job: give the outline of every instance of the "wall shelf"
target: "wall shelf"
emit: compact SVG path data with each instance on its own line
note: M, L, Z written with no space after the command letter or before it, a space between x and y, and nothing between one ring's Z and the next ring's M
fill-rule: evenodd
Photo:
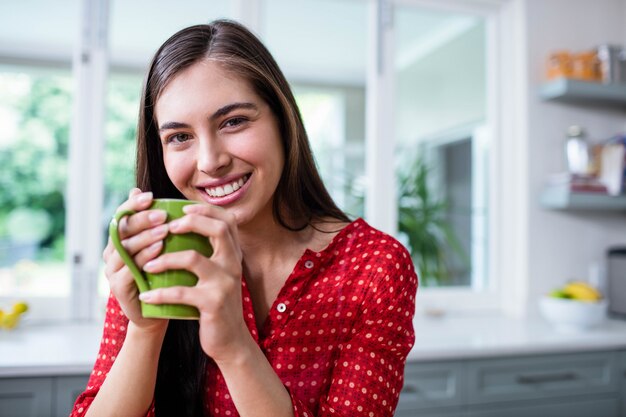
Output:
M618 84L605 84L592 82L588 82L564 78L560 78L543 84L540 88L540 97L545 100L550 100L568 103L616 105L626 107L626 84L622 83Z
M572 192L565 188L559 187L549 187L543 190L540 201L541 205L546 208L558 210L592 210L615 211L626 211L626 195L612 196L603 193L579 192Z

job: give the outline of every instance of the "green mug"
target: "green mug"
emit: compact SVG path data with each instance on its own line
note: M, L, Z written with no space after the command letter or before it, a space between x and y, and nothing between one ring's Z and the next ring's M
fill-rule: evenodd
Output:
M109 233L114 246L127 266L129 267L140 293L153 289L176 286L195 286L198 280L197 275L185 270L170 270L154 274L141 271L121 243L118 228L119 221L124 217L136 213L132 210L123 210L115 214L109 226ZM207 257L211 256L213 252L212 246L207 238L195 233L187 233L185 234L168 234L164 240L163 253L169 253L188 250L194 250ZM141 302L141 309L143 317L150 318L189 319L199 319L199 313L195 307L187 305L171 304L150 304ZM158 209L167 212L167 222L184 216L183 207L190 204L198 204L194 201L177 199L155 199L149 209Z

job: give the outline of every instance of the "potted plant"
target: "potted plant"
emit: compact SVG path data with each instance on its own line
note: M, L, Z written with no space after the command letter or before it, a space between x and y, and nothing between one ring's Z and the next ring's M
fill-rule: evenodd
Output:
M449 265L450 255L458 256L464 265L469 265L469 260L454 231L450 226L447 217L448 203L444 199L435 196L429 183L429 176L431 169L419 155L409 164L407 169L398 172L399 185L398 196L399 200L398 209L399 232L405 236L421 282L428 286L440 286L450 281L451 277Z

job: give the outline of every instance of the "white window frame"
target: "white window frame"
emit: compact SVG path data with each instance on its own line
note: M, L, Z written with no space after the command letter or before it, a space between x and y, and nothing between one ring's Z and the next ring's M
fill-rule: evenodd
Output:
M367 186L366 215L371 224L391 234L397 233L397 199L394 194L396 186L393 170L394 160L393 125L387 122L393 119L393 55L394 41L393 12L395 7L423 7L436 10L473 14L484 18L487 24L487 113L485 126L475 132L476 146L489 145L489 177L488 264L484 266L488 271L487 285L478 287L420 288L417 306L418 314L442 310L454 314L503 312L515 316L523 316L526 291L526 260L527 235L523 214L528 202L525 184L527 173L523 163L526 150L522 140L524 134L523 93L519 87L523 76L522 27L522 0L370 0L370 26L376 30L370 30L371 54L368 62L367 99L366 172L369 179Z

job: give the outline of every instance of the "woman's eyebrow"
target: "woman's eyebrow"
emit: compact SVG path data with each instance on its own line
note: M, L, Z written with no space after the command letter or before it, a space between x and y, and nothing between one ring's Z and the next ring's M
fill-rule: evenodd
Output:
M159 127L159 132L161 131L175 129L187 129L191 126L185 123L177 122L166 122Z
M211 119L215 119L225 115L236 109L247 109L258 110L258 106L253 103L247 102L237 102L230 104L226 105L217 110L211 117Z

